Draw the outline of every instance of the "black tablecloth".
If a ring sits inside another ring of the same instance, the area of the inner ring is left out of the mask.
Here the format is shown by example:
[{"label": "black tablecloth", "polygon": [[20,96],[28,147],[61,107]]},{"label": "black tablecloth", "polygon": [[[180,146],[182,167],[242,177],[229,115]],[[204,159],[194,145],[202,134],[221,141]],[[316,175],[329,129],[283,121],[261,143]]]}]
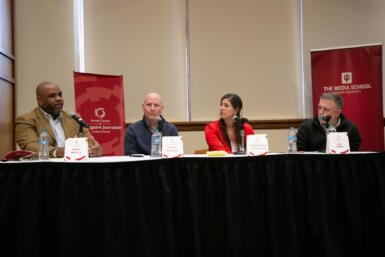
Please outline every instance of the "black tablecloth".
[{"label": "black tablecloth", "polygon": [[170,257],[183,256],[307,256],[385,256],[385,153],[340,155],[280,155],[256,157],[224,158],[185,158],[113,163],[32,163],[0,164],[0,256],[8,257],[15,256],[93,256],[166,256]]}]

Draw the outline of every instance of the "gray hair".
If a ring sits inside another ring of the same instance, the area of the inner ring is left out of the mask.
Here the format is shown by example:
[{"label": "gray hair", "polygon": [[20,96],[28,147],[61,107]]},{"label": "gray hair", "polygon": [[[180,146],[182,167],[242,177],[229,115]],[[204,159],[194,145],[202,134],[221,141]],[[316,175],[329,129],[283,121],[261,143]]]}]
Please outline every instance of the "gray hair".
[{"label": "gray hair", "polygon": [[344,104],[344,100],[343,99],[338,93],[332,92],[327,92],[329,93],[324,93],[320,98],[320,99],[324,99],[333,100],[337,108],[338,109],[342,109]]}]

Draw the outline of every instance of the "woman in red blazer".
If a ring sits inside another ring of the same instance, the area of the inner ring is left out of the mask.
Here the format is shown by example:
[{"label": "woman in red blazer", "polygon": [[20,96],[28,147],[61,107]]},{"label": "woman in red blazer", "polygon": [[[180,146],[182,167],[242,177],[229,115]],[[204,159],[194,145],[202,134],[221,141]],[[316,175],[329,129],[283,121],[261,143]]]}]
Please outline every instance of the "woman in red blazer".
[{"label": "woman in red blazer", "polygon": [[[221,98],[220,105],[220,119],[208,124],[205,128],[205,133],[206,141],[209,147],[209,151],[214,151],[223,150],[229,153],[240,151],[241,145],[241,136],[240,134],[241,122],[234,122],[232,117],[236,116],[240,117],[240,113],[242,108],[242,100],[238,95],[234,94],[226,94]],[[247,135],[255,134],[250,125],[244,122],[245,139],[245,143]]]}]

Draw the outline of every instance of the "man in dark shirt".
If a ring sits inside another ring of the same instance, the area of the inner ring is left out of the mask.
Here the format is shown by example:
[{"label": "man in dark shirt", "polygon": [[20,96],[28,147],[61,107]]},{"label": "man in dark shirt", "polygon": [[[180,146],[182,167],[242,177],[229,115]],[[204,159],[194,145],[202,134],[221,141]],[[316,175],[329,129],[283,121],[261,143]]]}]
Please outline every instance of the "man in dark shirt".
[{"label": "man in dark shirt", "polygon": [[319,151],[324,152],[326,148],[326,117],[330,116],[329,124],[333,124],[336,128],[337,132],[347,132],[351,151],[359,151],[361,140],[360,133],[356,125],[352,122],[347,120],[342,113],[343,103],[342,97],[336,93],[324,93],[320,98],[318,109],[318,114],[313,118],[302,123],[299,128],[297,134],[297,151]]},{"label": "man in dark shirt", "polygon": [[151,138],[153,133],[155,129],[158,129],[162,136],[178,136],[178,132],[175,126],[167,122],[161,115],[161,113],[164,107],[161,98],[159,94],[155,93],[150,93],[145,96],[144,102],[142,105],[143,112],[144,114],[142,120],[138,121],[127,128],[125,133],[124,142],[125,155],[139,154],[151,155]]}]

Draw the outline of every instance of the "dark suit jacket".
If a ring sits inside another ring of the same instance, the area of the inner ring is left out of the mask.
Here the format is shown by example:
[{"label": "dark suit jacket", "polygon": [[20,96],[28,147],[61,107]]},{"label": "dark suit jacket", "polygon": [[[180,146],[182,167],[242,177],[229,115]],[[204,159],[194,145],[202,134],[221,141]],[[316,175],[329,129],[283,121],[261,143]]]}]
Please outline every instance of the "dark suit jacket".
[{"label": "dark suit jacket", "polygon": [[[39,107],[38,107],[33,110],[16,118],[16,123],[15,134],[16,142],[22,150],[29,150],[37,153],[39,148],[38,143],[38,139],[40,132],[41,134],[42,129],[46,129],[48,134],[50,138],[50,145],[49,149],[51,158],[53,151],[57,145],[55,135],[48,121],[42,112]],[[75,120],[70,117],[68,111],[62,111],[62,125],[66,138],[74,137],[78,135],[80,126]],[[87,128],[83,128],[83,136],[88,138],[89,147],[91,145],[91,140],[92,136]]]}]

